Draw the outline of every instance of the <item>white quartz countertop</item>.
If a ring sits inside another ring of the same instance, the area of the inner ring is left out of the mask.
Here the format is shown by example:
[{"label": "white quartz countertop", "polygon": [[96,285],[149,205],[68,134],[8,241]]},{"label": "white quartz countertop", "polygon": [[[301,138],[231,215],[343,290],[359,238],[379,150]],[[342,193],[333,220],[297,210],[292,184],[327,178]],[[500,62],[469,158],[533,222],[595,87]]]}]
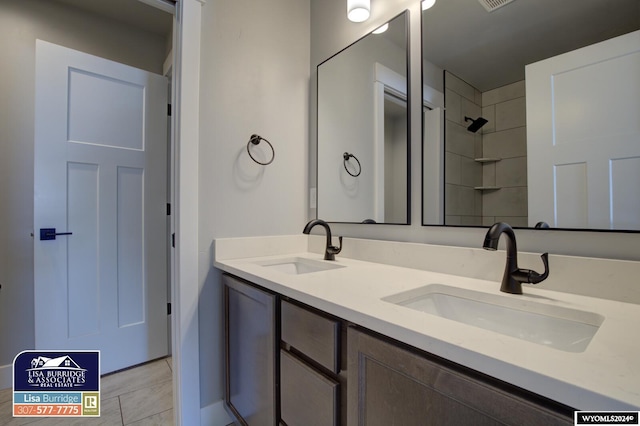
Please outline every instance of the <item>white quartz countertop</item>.
[{"label": "white quartz countertop", "polygon": [[[334,263],[345,267],[304,274],[294,275],[261,266],[265,261],[297,257],[325,262],[322,255],[306,251],[303,244],[293,244],[291,253],[280,247],[270,255],[263,249],[258,257],[255,250],[242,250],[243,243],[251,248],[251,239],[216,245],[214,264],[217,268],[371,330],[580,410],[640,410],[640,340],[637,328],[640,324],[640,305],[548,290],[541,286],[524,286],[524,295],[512,295],[499,292],[500,282],[357,260],[337,255]],[[421,312],[381,300],[390,295],[424,286],[429,284],[440,284],[513,298],[515,304],[524,300],[595,313],[604,317],[604,321],[584,352],[567,352]]]}]

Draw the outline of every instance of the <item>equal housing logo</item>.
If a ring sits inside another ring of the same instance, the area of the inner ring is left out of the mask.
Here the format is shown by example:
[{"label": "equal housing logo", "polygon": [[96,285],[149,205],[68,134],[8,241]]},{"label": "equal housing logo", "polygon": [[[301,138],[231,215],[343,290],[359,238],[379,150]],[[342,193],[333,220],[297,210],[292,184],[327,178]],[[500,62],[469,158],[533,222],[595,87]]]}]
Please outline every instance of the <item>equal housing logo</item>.
[{"label": "equal housing logo", "polygon": [[100,416],[99,396],[100,388],[100,368],[99,351],[23,351],[15,357],[13,365],[14,378],[13,383],[14,398],[13,405],[13,415],[21,417],[37,417]]}]

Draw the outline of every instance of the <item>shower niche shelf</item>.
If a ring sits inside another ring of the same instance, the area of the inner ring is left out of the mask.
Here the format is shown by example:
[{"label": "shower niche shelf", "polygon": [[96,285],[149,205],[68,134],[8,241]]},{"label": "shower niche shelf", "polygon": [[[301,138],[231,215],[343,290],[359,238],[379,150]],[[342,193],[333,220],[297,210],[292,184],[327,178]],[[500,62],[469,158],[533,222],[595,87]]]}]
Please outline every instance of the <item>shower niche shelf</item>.
[{"label": "shower niche shelf", "polygon": [[480,158],[476,158],[473,160],[479,163],[489,163],[501,161],[502,158],[495,158],[487,157],[484,157]]},{"label": "shower niche shelf", "polygon": [[499,190],[503,187],[495,186],[477,186],[479,187],[474,187],[475,190],[486,191],[494,191]]}]

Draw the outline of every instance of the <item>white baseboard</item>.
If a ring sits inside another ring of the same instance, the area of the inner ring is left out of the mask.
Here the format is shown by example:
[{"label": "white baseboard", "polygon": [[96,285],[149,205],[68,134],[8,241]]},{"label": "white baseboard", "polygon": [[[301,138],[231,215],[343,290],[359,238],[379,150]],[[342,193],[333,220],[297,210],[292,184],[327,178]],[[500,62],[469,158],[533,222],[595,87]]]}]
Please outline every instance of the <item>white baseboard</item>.
[{"label": "white baseboard", "polygon": [[13,365],[9,363],[8,365],[0,366],[0,389],[12,388],[13,384],[12,382],[13,380]]},{"label": "white baseboard", "polygon": [[220,399],[220,401],[205,407],[201,408],[201,426],[226,426],[230,424],[234,421],[229,415],[226,411],[224,401]]}]

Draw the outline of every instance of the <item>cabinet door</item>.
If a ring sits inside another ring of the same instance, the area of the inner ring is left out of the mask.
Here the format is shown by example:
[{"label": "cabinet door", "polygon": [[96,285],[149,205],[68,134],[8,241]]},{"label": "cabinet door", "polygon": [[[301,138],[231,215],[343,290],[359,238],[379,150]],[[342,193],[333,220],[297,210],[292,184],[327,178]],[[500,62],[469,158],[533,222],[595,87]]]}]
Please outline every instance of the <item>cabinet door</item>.
[{"label": "cabinet door", "polygon": [[350,327],[348,333],[348,425],[382,426],[397,425],[401,426],[448,425],[456,426],[467,425],[481,426],[486,425],[573,425],[573,417],[560,415],[520,396],[516,396],[477,378],[442,365],[415,353]]},{"label": "cabinet door", "polygon": [[287,351],[281,350],[281,418],[289,426],[334,426],[338,424],[339,410],[338,399],[339,383],[317,371]]},{"label": "cabinet door", "polygon": [[251,426],[267,426],[277,424],[276,355],[277,348],[276,333],[276,295],[268,293],[232,276],[223,275],[225,310],[225,352],[226,386],[225,399],[227,404],[242,423]]}]

